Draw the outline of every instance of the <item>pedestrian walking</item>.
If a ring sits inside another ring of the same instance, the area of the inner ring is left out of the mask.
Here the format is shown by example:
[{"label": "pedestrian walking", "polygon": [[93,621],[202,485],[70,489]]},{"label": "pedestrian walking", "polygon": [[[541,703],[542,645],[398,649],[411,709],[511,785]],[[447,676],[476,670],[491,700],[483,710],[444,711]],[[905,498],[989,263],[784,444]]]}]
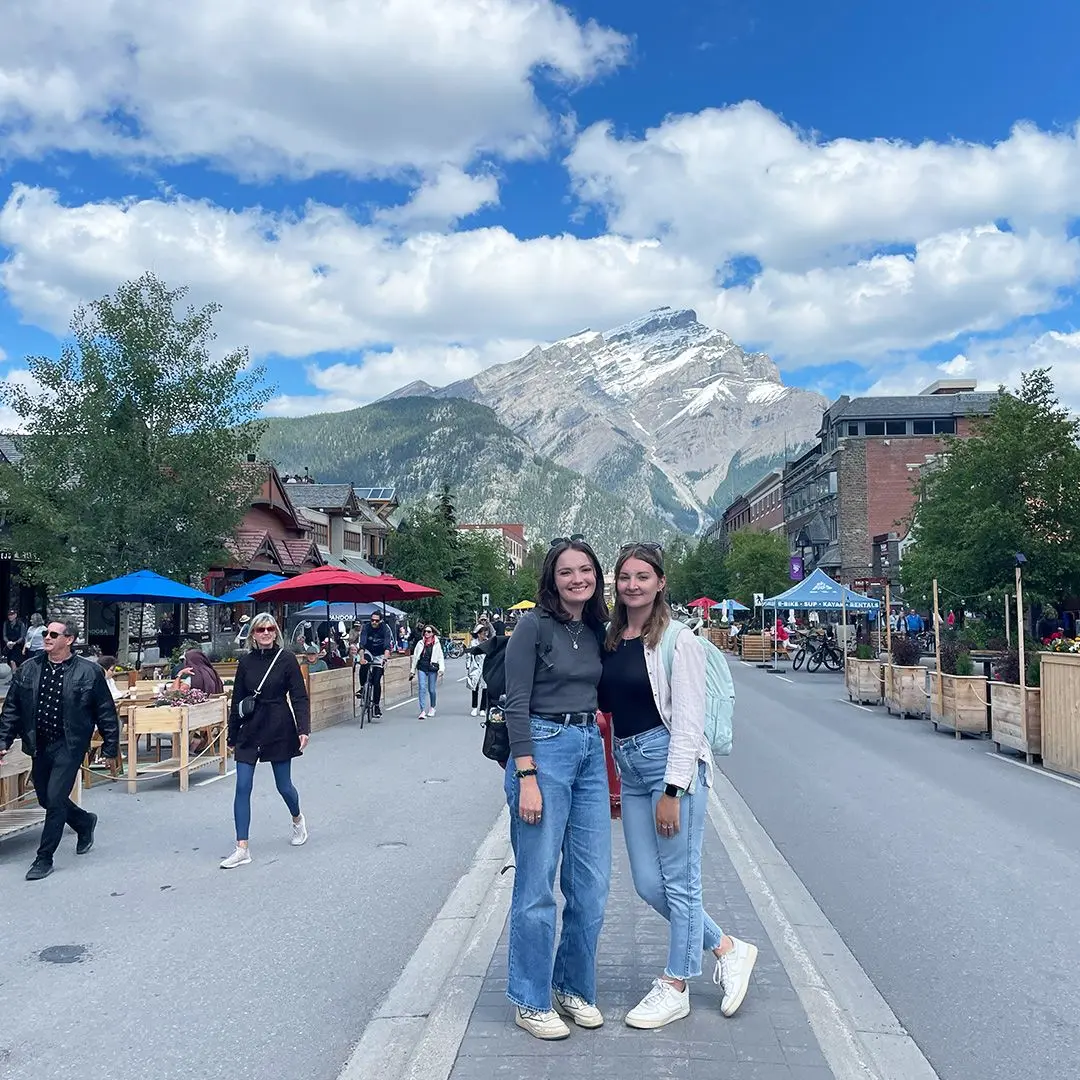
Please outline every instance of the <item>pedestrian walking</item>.
[{"label": "pedestrian walking", "polygon": [[17,609],[13,608],[9,611],[3,627],[3,655],[10,665],[16,666],[22,661],[27,633],[27,627],[20,617]]},{"label": "pedestrian walking", "polygon": [[488,707],[488,688],[483,678],[484,654],[480,646],[491,637],[490,626],[480,625],[473,630],[473,644],[466,651],[466,685],[471,694],[471,716],[476,717],[482,711],[486,714]]},{"label": "pedestrian walking", "polygon": [[77,855],[87,854],[93,847],[98,816],[79,807],[69,798],[96,727],[103,740],[102,755],[114,773],[119,766],[119,720],[103,669],[95,662],[75,655],[71,650],[80,632],[75,622],[54,620],[43,628],[43,652],[20,665],[5,699],[0,717],[0,763],[16,737],[21,738],[23,751],[32,758],[32,778],[38,801],[47,812],[36,857],[26,875],[26,880],[39,880],[53,873],[53,858],[63,836],[65,823],[77,833]]},{"label": "pedestrian walking", "polygon": [[439,674],[445,667],[444,655],[439,637],[434,627],[428,624],[423,627],[422,634],[413,651],[410,680],[415,678],[418,683],[419,719],[434,718],[436,714],[437,682]]},{"label": "pedestrian walking", "polygon": [[24,648],[24,655],[27,660],[44,654],[44,639],[46,627],[43,617],[40,613],[34,612],[30,618]]},{"label": "pedestrian walking", "polygon": [[[607,617],[602,569],[593,549],[579,536],[553,541],[542,568],[536,608],[522,616],[505,649],[506,719],[512,762],[505,771],[504,785],[511,816],[511,835],[516,867],[510,915],[508,997],[516,1006],[516,1024],[538,1039],[555,1040],[569,1036],[565,1015],[582,1028],[598,1028],[605,1022],[596,1004],[596,957],[610,882],[611,858],[610,804],[604,747],[597,721],[597,689],[602,671],[602,641]],[[555,945],[556,918],[555,875],[562,855],[560,883],[565,902],[560,943]]]},{"label": "pedestrian walking", "polygon": [[612,713],[614,754],[621,774],[623,831],[637,894],[669,923],[668,963],[642,1001],[625,1016],[628,1027],[657,1029],[690,1014],[688,981],[702,974],[701,953],[711,951],[717,959],[713,979],[722,989],[721,1012],[733,1016],[744,999],[757,955],[757,947],[725,934],[703,908],[701,889],[701,851],[714,765],[705,730],[706,700],[706,664],[702,646],[685,626],[676,636],[670,674],[661,654],[661,641],[672,620],[661,546],[641,543],[624,546],[616,560],[616,603],[605,643],[604,671],[600,686],[600,709]]},{"label": "pedestrian walking", "polygon": [[297,792],[291,777],[291,760],[301,755],[308,744],[310,733],[310,705],[307,690],[295,655],[285,648],[281,632],[275,619],[269,613],[261,613],[252,618],[249,650],[238,663],[228,724],[227,743],[235,748],[236,776],[234,811],[236,850],[220,864],[222,868],[231,869],[251,862],[249,842],[251,796],[256,765],[259,761],[271,763],[277,790],[286,804],[292,817],[291,845],[300,846],[308,840],[308,833]]}]

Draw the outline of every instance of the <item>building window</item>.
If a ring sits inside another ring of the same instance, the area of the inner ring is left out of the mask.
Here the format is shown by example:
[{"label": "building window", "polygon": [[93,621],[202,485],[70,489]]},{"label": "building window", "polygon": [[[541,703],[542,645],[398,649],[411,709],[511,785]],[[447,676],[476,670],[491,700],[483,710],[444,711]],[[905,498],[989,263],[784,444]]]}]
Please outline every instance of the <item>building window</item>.
[{"label": "building window", "polygon": [[860,433],[858,423],[850,422],[846,425],[846,433],[848,437],[858,436]]},{"label": "building window", "polygon": [[363,534],[352,531],[345,531],[343,540],[344,550],[363,554],[364,551]]},{"label": "building window", "polygon": [[323,547],[329,547],[329,529],[328,525],[319,523],[313,523],[313,537],[317,545]]},{"label": "building window", "polygon": [[907,434],[907,422],[894,420],[886,422],[885,434],[889,436],[901,436]]},{"label": "building window", "polygon": [[913,420],[913,435],[934,435],[934,424],[933,420]]},{"label": "building window", "polygon": [[949,418],[935,421],[935,434],[955,434],[956,431],[955,418]]},{"label": "building window", "polygon": [[885,433],[885,425],[884,421],[865,421],[865,434],[868,436],[883,436]]},{"label": "building window", "polygon": [[838,476],[837,471],[833,470],[828,474],[828,494],[835,495],[838,490]]},{"label": "building window", "polygon": [[829,524],[830,536],[833,541],[838,540],[838,520],[836,514],[829,517]]}]

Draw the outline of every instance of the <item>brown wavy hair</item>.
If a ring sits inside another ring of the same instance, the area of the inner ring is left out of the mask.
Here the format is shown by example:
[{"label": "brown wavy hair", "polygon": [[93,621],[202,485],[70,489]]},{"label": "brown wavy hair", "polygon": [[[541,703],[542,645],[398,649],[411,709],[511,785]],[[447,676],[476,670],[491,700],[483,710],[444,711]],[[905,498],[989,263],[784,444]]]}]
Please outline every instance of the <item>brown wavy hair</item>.
[{"label": "brown wavy hair", "polygon": [[[637,559],[649,565],[661,579],[666,579],[661,551],[653,545],[638,545],[625,548],[620,552],[614,571],[615,599],[604,648],[610,651],[616,650],[628,623],[627,609],[618,594],[618,578],[625,563],[631,559]],[[651,612],[644,627],[642,636],[644,645],[651,649],[659,647],[662,637],[671,620],[671,610],[668,602],[666,586],[658,592]]]},{"label": "brown wavy hair", "polygon": [[570,621],[570,615],[563,607],[555,579],[555,569],[558,558],[569,550],[580,552],[588,556],[593,566],[596,582],[594,594],[585,604],[581,620],[595,631],[603,632],[608,619],[608,610],[604,598],[605,587],[603,571],[598,558],[591,546],[585,540],[571,540],[552,545],[547,554],[542,568],[536,600],[536,606],[563,624]]}]

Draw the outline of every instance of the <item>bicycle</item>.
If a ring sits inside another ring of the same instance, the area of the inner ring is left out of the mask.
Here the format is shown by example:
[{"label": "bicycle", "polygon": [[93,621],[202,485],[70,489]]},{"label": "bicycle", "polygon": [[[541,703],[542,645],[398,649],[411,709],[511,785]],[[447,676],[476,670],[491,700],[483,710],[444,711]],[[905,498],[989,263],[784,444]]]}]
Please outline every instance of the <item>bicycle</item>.
[{"label": "bicycle", "polygon": [[441,643],[444,655],[448,659],[457,659],[463,656],[465,651],[465,645],[461,640],[445,637],[441,639]]},{"label": "bicycle", "polygon": [[807,658],[806,663],[808,672],[815,672],[819,670],[823,663],[828,670],[839,671],[843,669],[845,657],[836,643],[827,638],[821,638],[813,647]]},{"label": "bicycle", "polygon": [[374,657],[367,649],[363,653],[366,663],[354,666],[354,678],[359,670],[364,670],[364,682],[362,688],[354,695],[354,717],[357,712],[357,702],[359,702],[359,708],[360,726],[362,730],[366,722],[370,722],[374,716],[374,681],[371,677],[372,670],[376,668],[382,669],[384,665],[384,657]]}]

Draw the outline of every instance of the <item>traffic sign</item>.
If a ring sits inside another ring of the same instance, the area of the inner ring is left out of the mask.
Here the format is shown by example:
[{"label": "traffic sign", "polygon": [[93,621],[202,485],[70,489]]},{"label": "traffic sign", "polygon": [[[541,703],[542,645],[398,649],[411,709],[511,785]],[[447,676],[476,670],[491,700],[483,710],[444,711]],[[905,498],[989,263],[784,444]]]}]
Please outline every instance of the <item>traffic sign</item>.
[{"label": "traffic sign", "polygon": [[481,606],[485,608],[490,606],[490,593],[483,593],[481,600]]}]

